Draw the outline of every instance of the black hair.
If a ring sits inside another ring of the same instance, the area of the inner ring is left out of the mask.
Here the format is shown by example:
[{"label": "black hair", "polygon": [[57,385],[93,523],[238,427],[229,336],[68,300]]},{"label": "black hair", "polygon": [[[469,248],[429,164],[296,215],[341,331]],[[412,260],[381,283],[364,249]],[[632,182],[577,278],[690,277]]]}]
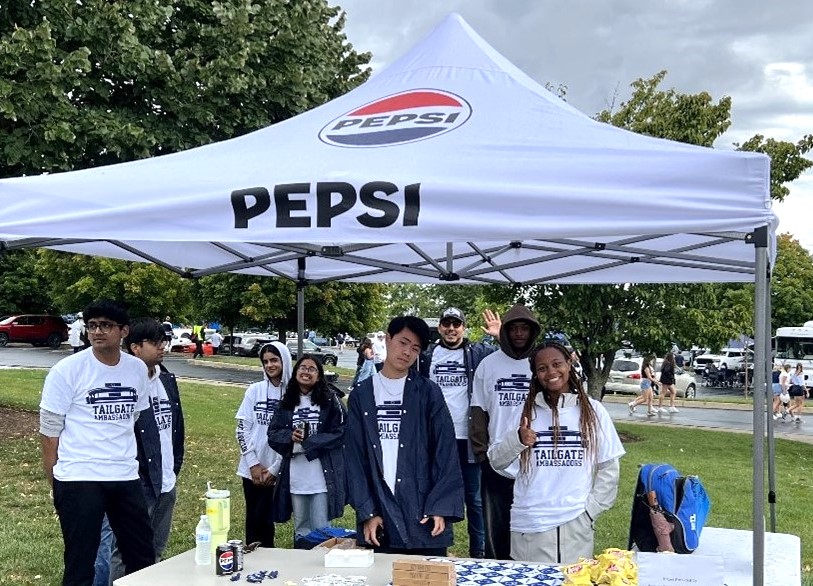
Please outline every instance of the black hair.
[{"label": "black hair", "polygon": [[280,402],[280,408],[291,411],[299,405],[301,393],[299,384],[296,378],[296,372],[304,360],[309,359],[314,362],[318,371],[318,376],[315,384],[310,393],[312,403],[322,408],[328,407],[330,402],[331,392],[324,375],[324,369],[322,364],[313,354],[304,354],[296,362],[292,369],[291,377],[286,386],[285,391]]},{"label": "black hair", "polygon": [[127,308],[124,304],[118,302],[110,299],[104,299],[91,302],[83,311],[83,318],[86,324],[90,320],[96,318],[108,318],[122,326],[129,325],[130,320]]},{"label": "black hair", "polygon": [[[534,419],[534,415],[537,395],[541,392],[546,404],[551,408],[554,448],[558,447],[558,442],[562,439],[559,423],[558,403],[549,393],[542,383],[537,380],[535,361],[537,355],[545,349],[552,348],[560,352],[565,359],[570,365],[568,380],[568,386],[571,392],[578,395],[580,412],[579,423],[583,447],[591,451],[591,455],[595,460],[598,452],[596,444],[598,421],[597,414],[590,403],[589,398],[583,387],[582,382],[572,364],[571,352],[561,343],[549,340],[535,347],[529,358],[531,374],[530,388],[523,408],[521,417],[526,418],[529,423]],[[520,456],[520,466],[521,472],[527,474],[530,468],[530,450],[524,450]]]},{"label": "black hair", "polygon": [[390,322],[387,329],[387,332],[391,338],[405,329],[408,329],[418,337],[422,351],[428,347],[430,336],[430,331],[428,326],[424,320],[415,316],[411,316],[407,315],[394,318]]},{"label": "black hair", "polygon": [[152,318],[137,318],[131,321],[128,334],[124,340],[124,345],[127,351],[132,354],[131,345],[148,341],[157,343],[166,341],[166,333],[161,323]]}]

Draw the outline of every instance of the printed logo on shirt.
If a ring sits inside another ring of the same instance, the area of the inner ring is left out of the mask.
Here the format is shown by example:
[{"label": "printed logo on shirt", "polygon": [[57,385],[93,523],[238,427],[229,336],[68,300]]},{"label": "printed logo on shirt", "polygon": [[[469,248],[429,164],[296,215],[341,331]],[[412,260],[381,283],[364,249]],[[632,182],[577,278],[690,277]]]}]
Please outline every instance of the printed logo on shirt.
[{"label": "printed logo on shirt", "polygon": [[464,364],[454,361],[448,361],[440,363],[434,365],[432,370],[435,382],[441,387],[454,387],[467,386],[468,382],[468,378]]},{"label": "printed logo on shirt", "polygon": [[311,435],[318,433],[319,427],[319,419],[320,411],[318,408],[306,407],[300,407],[293,412],[293,423],[294,427],[303,422],[307,422],[309,427],[308,434]]},{"label": "printed logo on shirt", "polygon": [[170,429],[172,425],[171,401],[168,399],[160,399],[157,397],[152,397],[151,402],[154,415],[159,431]]},{"label": "printed logo on shirt", "polygon": [[268,400],[256,402],[253,408],[255,419],[257,424],[266,426],[270,425],[271,420],[278,407],[279,403],[279,399],[268,399]]},{"label": "printed logo on shirt", "polygon": [[554,428],[550,427],[545,431],[537,432],[537,440],[532,447],[536,466],[541,467],[583,466],[586,452],[582,444],[582,438],[580,430],[569,430],[567,426],[562,426],[559,431],[558,438],[554,442]]},{"label": "printed logo on shirt", "polygon": [[497,380],[494,389],[498,396],[498,406],[505,407],[516,407],[524,405],[528,392],[530,384],[530,379],[527,375],[519,374],[514,374],[507,378],[501,378]]},{"label": "printed logo on shirt", "polygon": [[387,440],[398,439],[402,412],[402,403],[399,401],[384,401],[383,405],[377,405],[377,417],[380,440]]},{"label": "printed logo on shirt", "polygon": [[92,406],[95,421],[112,421],[128,419],[134,414],[138,397],[137,392],[134,388],[121,386],[121,383],[106,383],[104,387],[91,389],[87,394],[86,403]]}]

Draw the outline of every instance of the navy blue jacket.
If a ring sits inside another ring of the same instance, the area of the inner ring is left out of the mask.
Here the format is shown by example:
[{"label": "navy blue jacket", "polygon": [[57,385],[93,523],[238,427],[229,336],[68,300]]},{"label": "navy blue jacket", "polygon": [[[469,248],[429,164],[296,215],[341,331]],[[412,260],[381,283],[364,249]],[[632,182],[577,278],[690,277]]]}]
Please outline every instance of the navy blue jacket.
[{"label": "navy blue jacket", "polygon": [[[328,503],[328,519],[343,517],[346,502],[345,483],[345,471],[343,451],[345,416],[344,407],[336,394],[331,392],[329,406],[320,408],[319,431],[305,439],[302,443],[305,458],[309,461],[319,458],[324,474],[327,489]],[[290,490],[290,465],[293,452],[293,441],[291,437],[293,430],[293,410],[278,408],[269,425],[267,434],[269,446],[283,457],[274,494],[273,515],[273,522],[286,522],[292,517],[292,502]]]},{"label": "navy blue jacket", "polygon": [[[162,460],[159,433],[152,406],[141,413],[135,423],[135,431],[137,447],[137,458],[139,465],[139,474],[147,499],[157,500],[161,492],[162,482]],[[177,382],[174,374],[170,373],[163,365],[159,365],[160,369],[160,380],[166,390],[171,405],[172,423],[172,436],[174,463],[173,468],[176,475],[180,472],[184,458],[184,444],[185,430],[184,419]]]},{"label": "navy blue jacket", "polygon": [[[345,434],[345,460],[347,471],[347,491],[350,503],[356,511],[359,544],[363,542],[363,522],[375,516],[382,516],[390,547],[411,549],[448,547],[453,541],[452,523],[463,519],[464,491],[460,467],[456,465],[458,457],[453,423],[441,391],[435,383],[410,371],[405,384],[403,399],[396,478],[398,483],[397,496],[393,494],[385,482],[372,378],[362,381],[350,395],[348,405],[348,416]],[[424,516],[443,516],[446,521],[445,531],[435,538],[430,535],[434,523],[419,524]]]}]

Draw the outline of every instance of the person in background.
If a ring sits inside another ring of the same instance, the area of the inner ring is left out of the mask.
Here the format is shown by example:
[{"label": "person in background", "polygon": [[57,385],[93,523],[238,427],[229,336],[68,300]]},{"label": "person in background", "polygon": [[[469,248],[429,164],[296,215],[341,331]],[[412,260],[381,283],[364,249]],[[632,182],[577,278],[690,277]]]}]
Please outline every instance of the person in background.
[{"label": "person in background", "polygon": [[165,338],[167,342],[171,342],[173,335],[173,325],[171,321],[170,316],[165,316],[164,322],[163,320],[162,325],[165,332]]},{"label": "person in background", "polygon": [[298,548],[309,548],[304,538],[312,531],[328,527],[331,520],[343,516],[346,501],[343,444],[345,413],[341,400],[330,388],[325,378],[323,364],[312,355],[304,354],[293,367],[293,377],[288,383],[279,406],[268,429],[268,445],[283,457],[274,498],[274,519],[278,522],[288,522],[293,512],[294,526],[294,545]]},{"label": "person in background", "polygon": [[385,338],[385,333],[382,331],[378,331],[375,340],[373,340],[372,345],[374,356],[374,364],[382,364],[386,358],[387,350],[387,346]]},{"label": "person in background", "polygon": [[594,554],[594,524],[599,515],[615,503],[620,475],[619,459],[625,452],[609,415],[601,403],[588,396],[573,368],[568,349],[556,342],[547,342],[535,350],[530,360],[533,376],[529,393],[516,429],[510,429],[488,450],[489,460],[496,469],[504,469],[519,462],[519,474],[514,486],[511,514],[511,558],[515,560],[565,564],[575,563],[581,557],[592,558]]},{"label": "person in background", "polygon": [[155,563],[155,553],[153,532],[140,480],[134,425],[139,413],[150,407],[148,369],[142,360],[121,352],[121,342],[129,332],[129,316],[123,306],[113,301],[103,300],[90,304],[83,312],[92,347],[90,351],[76,353],[60,361],[49,371],[44,384],[40,406],[40,425],[43,471],[53,491],[54,506],[59,518],[64,544],[64,566],[63,585],[91,585],[94,579],[94,560],[98,550],[103,519],[106,513],[119,545],[127,574]]},{"label": "person in background", "polygon": [[654,357],[650,356],[644,356],[640,370],[641,378],[641,394],[635,399],[628,404],[629,411],[631,415],[635,413],[635,408],[641,404],[647,404],[647,416],[653,416],[658,413],[653,408],[653,385],[657,383],[653,369],[651,365],[655,362]]},{"label": "person in background", "polygon": [[772,407],[773,419],[778,420],[782,415],[783,408],[781,399],[780,398],[782,391],[782,386],[780,383],[782,372],[782,367],[778,364],[774,364],[774,367],[772,371],[772,392],[773,398]]},{"label": "person in background", "polygon": [[[176,498],[176,481],[184,460],[185,424],[176,377],[163,366],[164,350],[166,346],[165,331],[160,323],[150,317],[133,320],[123,345],[130,354],[142,360],[148,367],[150,405],[152,407],[135,421],[135,434],[140,478],[154,535],[155,561],[159,562],[169,538]],[[110,568],[110,584],[124,575],[124,567],[117,543],[113,538]]]},{"label": "person in background", "polygon": [[349,388],[351,391],[355,388],[357,384],[375,374],[374,355],[372,342],[369,338],[365,337],[362,341],[357,350],[358,355],[356,372]]},{"label": "person in background", "polygon": [[[438,342],[430,344],[427,350],[420,356],[418,371],[439,385],[449,409],[455,429],[458,458],[464,483],[467,525],[469,540],[469,556],[473,558],[483,558],[485,554],[485,540],[480,483],[480,466],[474,459],[469,440],[469,414],[474,373],[482,359],[498,349],[496,345],[470,342],[465,336],[466,317],[461,309],[450,307],[442,311],[437,329],[440,337]],[[498,336],[501,324],[499,315],[487,309],[483,314],[484,324],[483,331],[492,336]]]},{"label": "person in background", "polygon": [[[658,396],[658,407],[653,410],[663,413],[678,413],[678,409],[675,406],[676,389],[675,385],[676,379],[676,371],[677,367],[674,353],[670,351],[665,356],[661,366],[661,372],[660,379],[661,391]],[[663,398],[668,394],[670,401],[670,405],[668,411],[663,407]]]},{"label": "person in background", "polygon": [[237,422],[236,435],[240,452],[237,473],[241,478],[246,507],[245,530],[245,544],[260,542],[260,547],[274,548],[275,530],[273,519],[273,504],[274,490],[282,459],[268,444],[267,436],[269,425],[279,406],[283,391],[291,377],[291,355],[286,345],[280,342],[271,342],[260,349],[259,358],[263,368],[263,380],[249,385],[236,415]]},{"label": "person in background", "polygon": [[212,355],[218,355],[219,348],[223,340],[223,336],[219,332],[217,329],[210,337],[210,341],[212,349]]},{"label": "person in background", "polygon": [[790,396],[790,389],[791,385],[790,380],[790,363],[783,363],[779,378],[780,393],[779,398],[781,406],[781,417],[784,422],[789,414],[790,416],[790,407],[792,400]]},{"label": "person in background", "polygon": [[203,346],[205,339],[205,322],[204,324],[196,325],[192,327],[191,341],[195,343],[195,350],[193,354],[193,359],[199,356],[204,356]]},{"label": "person in background", "polygon": [[802,363],[797,363],[796,367],[793,373],[790,377],[790,388],[789,392],[791,399],[791,405],[788,411],[795,423],[802,423],[801,415],[804,407],[804,401],[806,394],[806,389]]},{"label": "person in background", "polygon": [[85,323],[83,319],[83,312],[78,312],[76,320],[69,326],[69,332],[68,341],[73,350],[74,354],[79,352],[85,348],[83,337],[86,333]]},{"label": "person in background", "polygon": [[481,497],[483,505],[485,540],[485,558],[510,560],[510,513],[514,482],[519,466],[495,470],[488,460],[488,448],[509,429],[514,429],[526,398],[530,382],[530,372],[528,360],[541,329],[534,315],[524,305],[516,304],[504,315],[499,334],[500,349],[485,357],[475,371],[471,403],[469,436],[474,456],[481,466]]},{"label": "person in background", "polygon": [[454,426],[441,391],[435,383],[416,373],[412,368],[421,351],[427,348],[429,341],[429,328],[423,320],[412,315],[394,318],[388,326],[386,358],[380,371],[359,384],[349,397],[347,423],[345,431],[345,456],[348,501],[356,512],[358,544],[373,546],[378,552],[439,556],[444,556],[453,541],[452,523],[463,519],[464,497],[463,480],[458,466],[448,466],[457,459]]}]

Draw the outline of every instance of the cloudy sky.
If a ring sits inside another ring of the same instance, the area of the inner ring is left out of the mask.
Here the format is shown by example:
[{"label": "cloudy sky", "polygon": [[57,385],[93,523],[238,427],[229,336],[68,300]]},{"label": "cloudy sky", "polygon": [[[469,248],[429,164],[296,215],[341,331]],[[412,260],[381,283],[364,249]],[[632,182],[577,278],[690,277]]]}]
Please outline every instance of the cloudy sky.
[{"label": "cloudy sky", "polygon": [[[346,34],[357,50],[373,52],[373,70],[381,70],[419,41],[451,12],[457,12],[492,46],[541,84],[566,85],[568,102],[590,116],[629,97],[629,83],[639,78],[648,78],[664,68],[669,72],[662,88],[688,93],[708,91],[715,100],[727,95],[732,97],[732,126],[716,143],[716,148],[731,148],[733,142],[743,142],[755,134],[795,142],[813,131],[813,2],[807,0],[565,0],[335,0],[347,13]],[[779,232],[790,232],[813,253],[813,169],[789,186],[792,194],[774,208],[780,219]]]}]

